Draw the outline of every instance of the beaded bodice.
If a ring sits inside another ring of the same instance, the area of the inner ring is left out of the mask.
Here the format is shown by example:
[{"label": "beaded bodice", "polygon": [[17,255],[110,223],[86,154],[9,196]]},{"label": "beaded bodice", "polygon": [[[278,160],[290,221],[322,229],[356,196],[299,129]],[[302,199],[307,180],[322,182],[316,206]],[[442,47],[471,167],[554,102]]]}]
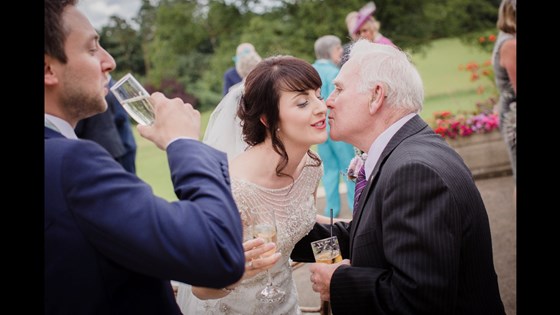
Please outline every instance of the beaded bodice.
[{"label": "beaded bodice", "polygon": [[276,218],[278,243],[277,246],[278,251],[282,252],[287,260],[296,243],[309,232],[315,222],[316,211],[314,194],[318,186],[322,173],[322,167],[306,166],[302,171],[299,177],[295,179],[294,183],[286,187],[277,189],[266,188],[242,179],[232,178],[232,189],[233,195],[240,212],[244,231],[250,230],[248,225],[250,221],[249,216],[252,209],[264,207],[267,210],[274,210]]}]

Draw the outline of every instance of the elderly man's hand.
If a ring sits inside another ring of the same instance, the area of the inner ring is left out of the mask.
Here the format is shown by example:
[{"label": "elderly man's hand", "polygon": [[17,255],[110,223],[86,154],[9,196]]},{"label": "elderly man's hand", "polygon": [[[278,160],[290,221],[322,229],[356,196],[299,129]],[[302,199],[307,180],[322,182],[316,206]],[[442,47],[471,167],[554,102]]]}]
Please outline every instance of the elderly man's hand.
[{"label": "elderly man's hand", "polygon": [[330,285],[332,276],[335,270],[342,265],[350,265],[350,260],[346,259],[338,263],[334,264],[330,264],[318,263],[311,264],[309,269],[311,273],[310,278],[312,285],[312,290],[320,294],[320,299],[324,301],[330,301]]}]

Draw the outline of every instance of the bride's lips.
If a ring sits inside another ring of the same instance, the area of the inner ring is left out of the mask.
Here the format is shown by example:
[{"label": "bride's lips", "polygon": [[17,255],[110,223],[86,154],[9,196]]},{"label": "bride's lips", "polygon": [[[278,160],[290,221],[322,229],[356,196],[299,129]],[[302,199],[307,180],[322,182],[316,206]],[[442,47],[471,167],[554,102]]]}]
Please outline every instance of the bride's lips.
[{"label": "bride's lips", "polygon": [[321,120],[316,122],[311,125],[313,127],[318,129],[322,129],[326,128],[326,120],[324,119]]}]

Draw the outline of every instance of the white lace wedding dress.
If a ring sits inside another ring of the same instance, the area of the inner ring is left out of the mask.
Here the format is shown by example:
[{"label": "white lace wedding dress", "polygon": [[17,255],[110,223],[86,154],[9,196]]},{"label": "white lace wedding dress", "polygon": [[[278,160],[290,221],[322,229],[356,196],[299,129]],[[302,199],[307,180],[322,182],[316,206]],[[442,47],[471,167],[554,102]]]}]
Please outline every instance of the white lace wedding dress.
[{"label": "white lace wedding dress", "polygon": [[[265,287],[267,278],[265,272],[258,274],[254,277],[243,281],[236,289],[224,298],[211,300],[201,300],[194,296],[189,285],[179,284],[177,300],[183,314],[223,314],[240,315],[263,314],[269,315],[294,314],[301,314],[299,308],[296,288],[292,278],[292,272],[289,260],[290,254],[297,242],[311,230],[316,220],[317,213],[314,195],[323,172],[322,167],[306,166],[294,183],[286,187],[278,189],[268,189],[242,179],[232,178],[232,191],[242,219],[245,223],[246,212],[256,206],[265,205],[276,210],[278,250],[282,253],[282,257],[270,271],[273,277],[273,283],[287,293],[282,302],[265,304],[256,300],[256,294]],[[315,162],[307,157],[307,165]]]}]

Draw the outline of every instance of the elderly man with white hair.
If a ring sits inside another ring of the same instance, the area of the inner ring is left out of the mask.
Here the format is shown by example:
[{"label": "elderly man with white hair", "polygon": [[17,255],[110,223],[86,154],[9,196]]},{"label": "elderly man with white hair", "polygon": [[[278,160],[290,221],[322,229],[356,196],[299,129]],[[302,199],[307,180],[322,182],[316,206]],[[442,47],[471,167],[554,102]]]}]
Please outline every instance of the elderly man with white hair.
[{"label": "elderly man with white hair", "polygon": [[297,244],[290,257],[296,261],[314,262],[309,242],[327,237],[332,234],[337,235],[344,260],[334,264],[313,264],[309,267],[313,291],[320,293],[321,300],[330,301],[333,314],[493,314],[505,314],[493,261],[492,244],[488,216],[482,199],[469,170],[460,156],[418,115],[422,108],[424,92],[421,77],[405,53],[392,46],[372,43],[367,40],[359,40],[352,49],[350,57],[334,81],[336,89],[327,99],[331,139],[347,141],[368,154],[356,185],[357,204],[351,222],[338,222],[333,225],[316,223],[311,232]]}]

